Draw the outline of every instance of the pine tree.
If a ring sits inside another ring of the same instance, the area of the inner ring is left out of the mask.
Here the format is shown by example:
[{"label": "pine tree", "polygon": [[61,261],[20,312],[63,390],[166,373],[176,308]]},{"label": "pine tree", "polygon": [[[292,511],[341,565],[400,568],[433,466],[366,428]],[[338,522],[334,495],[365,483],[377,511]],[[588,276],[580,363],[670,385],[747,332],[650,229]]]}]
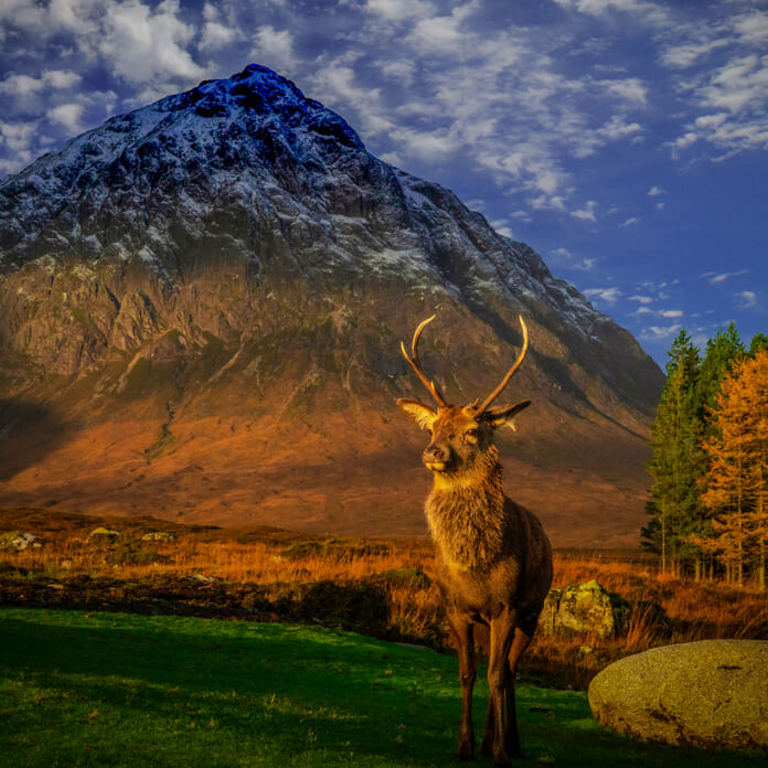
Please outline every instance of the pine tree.
[{"label": "pine tree", "polygon": [[[708,339],[704,357],[701,362],[695,397],[697,405],[699,430],[698,445],[694,450],[695,456],[693,461],[699,487],[706,473],[708,459],[701,443],[713,437],[714,429],[711,414],[717,402],[724,376],[745,356],[745,349],[734,323],[732,321],[726,329],[720,328],[713,338]],[[714,523],[711,510],[700,501],[693,513],[688,539],[689,546],[694,552],[697,577],[703,566],[702,559],[707,559],[712,571],[712,552],[710,548],[695,544],[694,542],[712,535]]]},{"label": "pine tree", "polygon": [[707,342],[705,355],[701,363],[699,378],[697,384],[697,397],[701,411],[700,417],[704,423],[709,422],[709,412],[715,406],[723,377],[730,369],[734,361],[740,361],[745,356],[745,350],[735,326],[732,321],[726,329],[719,329],[714,337],[710,338]]},{"label": "pine tree", "polygon": [[758,333],[752,338],[748,354],[749,357],[754,357],[759,353],[757,352],[768,350],[768,334],[762,333]]},{"label": "pine tree", "polygon": [[652,457],[650,465],[652,503],[648,508],[654,519],[643,531],[651,546],[660,552],[663,572],[670,565],[676,571],[680,560],[690,554],[691,547],[688,537],[694,528],[700,506],[697,479],[701,465],[699,443],[701,431],[698,402],[696,396],[699,371],[699,354],[688,335],[683,329],[673,343],[667,368],[667,378],[652,427]]}]

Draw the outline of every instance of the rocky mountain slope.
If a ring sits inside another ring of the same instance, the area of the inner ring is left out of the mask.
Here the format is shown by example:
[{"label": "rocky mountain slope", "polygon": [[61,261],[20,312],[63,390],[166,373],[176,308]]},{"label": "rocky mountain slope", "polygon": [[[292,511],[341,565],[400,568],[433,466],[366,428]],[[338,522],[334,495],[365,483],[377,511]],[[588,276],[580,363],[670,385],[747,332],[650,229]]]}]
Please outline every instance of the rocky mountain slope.
[{"label": "rocky mountain slope", "polygon": [[517,313],[526,315],[532,349],[509,389],[510,399],[532,398],[515,434],[501,439],[509,494],[540,512],[558,545],[593,546],[635,543],[642,514],[648,426],[663,375],[628,332],[594,309],[570,284],[554,278],[534,250],[500,235],[448,190],[400,171],[370,155],[348,123],[272,71],[254,64],[228,80],[217,80],[108,121],[0,183],[0,493],[6,505],[46,505],[95,513],[142,513],[222,524],[265,523],[312,530],[395,535],[425,532],[421,507],[429,480],[419,461],[423,438],[394,406],[396,396],[424,396],[398,351],[424,316],[439,314],[422,341],[424,363],[452,400],[467,401],[488,393],[509,365],[520,342]]}]

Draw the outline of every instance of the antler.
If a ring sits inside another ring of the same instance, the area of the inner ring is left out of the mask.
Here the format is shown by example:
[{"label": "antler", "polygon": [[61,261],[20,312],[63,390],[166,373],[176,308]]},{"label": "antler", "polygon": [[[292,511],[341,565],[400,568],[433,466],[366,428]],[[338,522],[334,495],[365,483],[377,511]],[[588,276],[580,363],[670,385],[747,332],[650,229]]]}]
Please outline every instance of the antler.
[{"label": "antler", "polygon": [[432,316],[421,322],[415,330],[411,346],[412,352],[412,356],[408,355],[404,344],[401,340],[401,351],[406,360],[411,366],[418,377],[436,401],[441,406],[447,406],[447,403],[435,383],[428,378],[422,369],[418,358],[417,347],[422,331],[436,316]]},{"label": "antler", "polygon": [[522,316],[518,316],[522,328],[523,336],[523,346],[516,360],[504,377],[501,382],[483,402],[481,405],[476,408],[477,413],[484,413],[505,388],[525,357],[528,347],[528,335],[527,328]]}]

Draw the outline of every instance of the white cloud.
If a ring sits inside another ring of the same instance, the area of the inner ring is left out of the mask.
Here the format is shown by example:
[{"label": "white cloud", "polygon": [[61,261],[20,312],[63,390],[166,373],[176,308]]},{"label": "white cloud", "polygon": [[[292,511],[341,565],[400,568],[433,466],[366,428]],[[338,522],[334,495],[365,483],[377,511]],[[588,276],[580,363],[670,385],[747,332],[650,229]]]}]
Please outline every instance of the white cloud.
[{"label": "white cloud", "polygon": [[640,21],[657,26],[668,24],[669,15],[663,6],[643,0],[554,0],[561,6],[574,9],[581,13],[594,16],[600,16],[615,12],[621,12],[634,15]]},{"label": "white cloud", "polygon": [[598,262],[598,258],[586,258],[578,259],[566,248],[561,247],[553,250],[551,253],[556,264],[561,268],[579,271],[589,271],[593,269]]},{"label": "white cloud", "polygon": [[294,42],[292,33],[288,29],[276,30],[272,25],[262,25],[256,32],[254,39],[254,46],[249,55],[250,59],[269,67],[282,74],[291,73],[296,65],[296,61],[293,50]]},{"label": "white cloud", "polygon": [[0,84],[0,92],[7,95],[20,96],[37,93],[44,87],[41,79],[22,74],[23,75],[8,75]]},{"label": "white cloud", "polygon": [[759,57],[755,53],[732,60],[716,71],[708,84],[697,91],[702,104],[706,107],[716,109],[726,109],[732,113],[741,111],[751,105],[764,104],[768,93],[768,56]]},{"label": "white cloud", "polygon": [[636,217],[630,217],[620,224],[619,223],[619,227],[627,227],[632,226],[638,223],[639,223],[639,219]]},{"label": "white cloud", "polygon": [[392,80],[397,81],[406,86],[411,86],[414,80],[414,76],[416,68],[414,62],[407,60],[389,60],[378,62],[379,71],[386,77]]},{"label": "white cloud", "polygon": [[376,15],[384,20],[396,22],[431,15],[434,11],[434,7],[431,3],[420,0],[367,0],[360,10]]},{"label": "white cloud", "polygon": [[[402,144],[405,152],[412,156],[428,162],[438,162],[454,154],[460,145],[458,136],[453,132],[440,129],[432,131],[422,131],[412,128],[400,127],[391,130],[391,137]],[[382,130],[386,129],[386,123],[382,121]]]},{"label": "white cloud", "polygon": [[622,291],[617,287],[611,287],[607,288],[594,288],[583,290],[584,295],[591,299],[598,299],[611,304],[615,303],[622,295]]},{"label": "white cloud", "polygon": [[3,144],[15,152],[20,153],[28,150],[38,129],[38,121],[10,123],[0,119],[0,138]]},{"label": "white cloud", "polygon": [[396,167],[401,167],[403,161],[399,154],[395,152],[385,152],[378,155],[381,160],[387,163]]},{"label": "white cloud", "polygon": [[757,297],[755,292],[751,291],[743,291],[737,294],[737,296],[741,300],[741,304],[742,308],[751,308],[756,306],[757,301]]},{"label": "white cloud", "polygon": [[[462,25],[466,18],[479,8],[478,0],[468,0],[470,1],[454,7],[450,14],[438,16],[432,15],[420,19],[411,30],[406,40],[408,44],[421,50],[436,53],[450,53],[458,46],[462,46],[466,38]],[[418,8],[420,4],[416,2],[413,7]]]},{"label": "white cloud", "polygon": [[178,81],[187,84],[200,80],[206,75],[205,69],[195,63],[186,47],[191,41],[195,33],[194,27],[179,19],[179,0],[164,0],[153,9],[136,0],[130,0],[124,3],[108,5],[104,19],[104,36],[99,45],[99,51],[105,58],[116,75],[133,84],[149,84],[156,80],[165,81]]},{"label": "white cloud", "polygon": [[370,88],[359,84],[355,68],[341,59],[337,59],[319,68],[310,79],[313,95],[328,106],[342,112],[346,112],[344,106],[352,107],[359,119],[359,126],[365,136],[387,133],[390,139],[395,141],[396,147],[392,150],[401,156],[412,152],[418,156],[423,151],[426,157],[432,156],[429,150],[430,141],[429,131],[423,132],[409,126],[398,127],[393,123],[387,110],[381,99],[381,88]]},{"label": "white cloud", "polygon": [[199,50],[209,52],[216,51],[240,39],[242,34],[240,30],[229,27],[217,21],[208,21],[204,26],[202,36],[199,45]]},{"label": "white cloud", "polygon": [[683,310],[661,310],[657,313],[662,317],[667,319],[678,318],[683,316]]},{"label": "white cloud", "polygon": [[660,326],[654,325],[642,330],[640,334],[641,338],[648,340],[652,340],[656,341],[668,338],[678,333],[682,328],[682,324],[676,323],[668,326]]},{"label": "white cloud", "polygon": [[675,152],[686,149],[701,141],[707,142],[730,153],[753,149],[764,149],[768,142],[768,55],[751,54],[733,57],[724,65],[706,74],[694,85],[689,86],[688,90],[695,101],[694,108],[704,111],[686,124],[684,133],[671,144]]},{"label": "white cloud", "polygon": [[72,71],[66,70],[44,70],[39,78],[24,74],[16,75],[8,75],[4,80],[0,81],[0,93],[11,96],[27,96],[31,94],[37,94],[46,89],[67,89],[78,85],[82,79],[80,75]]},{"label": "white cloud", "polygon": [[595,209],[597,205],[596,201],[589,200],[586,204],[585,208],[569,212],[571,216],[580,220],[596,222]]},{"label": "white cloud", "polygon": [[618,80],[604,80],[598,81],[597,85],[619,99],[640,104],[645,104],[647,99],[647,88],[639,78],[634,77]]},{"label": "white cloud", "polygon": [[701,277],[706,279],[712,285],[720,284],[732,277],[740,276],[749,273],[748,269],[743,269],[738,271],[721,273],[707,272],[702,274]]},{"label": "white cloud", "polygon": [[629,296],[629,300],[638,302],[639,304],[646,305],[651,303],[655,300],[651,297],[642,295]]},{"label": "white cloud", "polygon": [[83,105],[76,103],[65,103],[48,110],[46,116],[50,121],[62,125],[70,135],[76,135],[82,132],[83,128],[82,122],[83,110]]},{"label": "white cloud", "polygon": [[699,59],[706,56],[715,50],[729,45],[730,41],[726,38],[717,38],[698,42],[669,45],[663,52],[660,59],[662,64],[668,67],[678,69],[684,69],[692,66],[697,63]]},{"label": "white cloud", "polygon": [[743,15],[735,19],[733,25],[734,32],[739,36],[742,43],[751,44],[760,44],[768,42],[768,13],[757,10],[751,12]]},{"label": "white cloud", "polygon": [[665,194],[664,190],[658,186],[654,185],[655,186],[651,187],[647,193],[647,196],[654,197],[659,196]]},{"label": "white cloud", "polygon": [[642,127],[638,122],[627,123],[622,116],[614,116],[598,130],[598,134],[612,140],[620,139],[631,136],[643,131]]}]

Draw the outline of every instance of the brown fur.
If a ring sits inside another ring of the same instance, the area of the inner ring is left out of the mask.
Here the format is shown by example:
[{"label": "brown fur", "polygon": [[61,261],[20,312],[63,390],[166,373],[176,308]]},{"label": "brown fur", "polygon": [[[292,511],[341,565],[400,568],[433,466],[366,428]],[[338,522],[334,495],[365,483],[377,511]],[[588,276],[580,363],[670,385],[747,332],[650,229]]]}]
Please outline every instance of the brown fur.
[{"label": "brown fur", "polygon": [[462,759],[472,757],[474,746],[471,712],[472,687],[475,679],[473,628],[478,623],[490,627],[489,668],[491,699],[482,750],[493,754],[495,764],[504,765],[520,751],[514,707],[514,670],[533,633],[552,580],[552,560],[550,544],[536,516],[504,495],[498,452],[492,441],[495,428],[511,422],[511,418],[529,402],[479,413],[471,406],[460,407],[444,405],[434,410],[418,401],[402,399],[397,402],[423,428],[429,429],[433,436],[423,455],[424,464],[433,471],[434,485],[426,503],[426,513],[438,556],[438,581],[445,599],[447,616],[458,652],[463,693],[463,713],[457,753]]}]

